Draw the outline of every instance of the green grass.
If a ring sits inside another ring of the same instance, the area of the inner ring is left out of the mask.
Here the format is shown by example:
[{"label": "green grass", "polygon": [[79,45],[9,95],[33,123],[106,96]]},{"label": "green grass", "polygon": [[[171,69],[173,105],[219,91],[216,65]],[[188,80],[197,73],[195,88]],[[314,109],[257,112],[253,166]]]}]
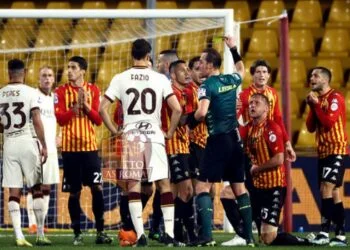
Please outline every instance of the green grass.
[{"label": "green grass", "polygon": [[[53,246],[41,247],[34,247],[30,249],[44,249],[66,250],[77,249],[81,250],[94,249],[113,249],[120,248],[118,242],[116,238],[116,231],[111,231],[107,233],[114,237],[114,242],[110,245],[96,245],[94,242],[96,236],[92,233],[88,233],[84,234],[84,246],[72,246],[72,236],[69,232],[65,231],[58,231],[56,232],[51,232],[47,234],[48,238],[53,242]],[[0,249],[18,249],[20,248],[15,246],[15,238],[12,231],[6,230],[7,231],[2,230],[0,233]],[[216,241],[219,245],[224,241],[229,240],[232,236],[232,234],[217,232],[213,234]],[[319,249],[319,247],[276,247],[259,245],[259,248],[262,247],[276,250],[281,249],[287,250],[288,249]],[[164,249],[170,249],[165,247],[160,244],[153,241],[149,241],[149,247],[154,247],[159,250]],[[32,243],[36,242],[35,241],[35,236],[30,235],[26,235],[26,239]],[[232,247],[221,247],[212,247],[212,249],[232,249]],[[234,249],[247,249],[247,247],[234,247]],[[330,249],[330,247],[322,247],[322,249]]]}]

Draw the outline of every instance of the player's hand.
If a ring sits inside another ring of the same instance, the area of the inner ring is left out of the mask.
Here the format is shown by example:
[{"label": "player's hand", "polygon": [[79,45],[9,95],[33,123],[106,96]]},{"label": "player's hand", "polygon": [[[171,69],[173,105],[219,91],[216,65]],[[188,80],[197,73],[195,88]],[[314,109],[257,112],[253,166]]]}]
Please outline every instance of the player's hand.
[{"label": "player's hand", "polygon": [[250,170],[251,175],[253,176],[258,174],[259,170],[259,166],[254,164],[253,164]]},{"label": "player's hand", "polygon": [[46,147],[42,147],[40,152],[41,158],[41,164],[43,164],[47,161],[48,155],[47,149]]},{"label": "player's hand", "polygon": [[83,106],[86,112],[90,112],[91,108],[91,105],[89,101],[89,96],[88,92],[83,90]]},{"label": "player's hand", "polygon": [[78,103],[82,109],[83,106],[84,100],[84,90],[83,88],[79,88],[78,93]]},{"label": "player's hand", "polygon": [[296,158],[296,154],[294,150],[291,145],[287,145],[285,149],[285,159],[290,162],[295,162]]},{"label": "player's hand", "polygon": [[61,148],[62,144],[62,137],[60,136],[56,136],[56,146],[57,148]]},{"label": "player's hand", "polygon": [[78,103],[74,103],[72,108],[73,112],[77,115],[79,114],[79,104]]},{"label": "player's hand", "polygon": [[306,102],[309,104],[317,104],[319,101],[317,95],[316,96],[315,92],[311,91],[306,98]]},{"label": "player's hand", "polygon": [[169,130],[168,132],[164,132],[163,130],[163,132],[165,139],[169,140],[170,139],[173,137],[173,133],[169,133]]},{"label": "player's hand", "polygon": [[230,49],[236,46],[237,46],[235,40],[232,36],[225,36],[223,37],[226,44]]}]

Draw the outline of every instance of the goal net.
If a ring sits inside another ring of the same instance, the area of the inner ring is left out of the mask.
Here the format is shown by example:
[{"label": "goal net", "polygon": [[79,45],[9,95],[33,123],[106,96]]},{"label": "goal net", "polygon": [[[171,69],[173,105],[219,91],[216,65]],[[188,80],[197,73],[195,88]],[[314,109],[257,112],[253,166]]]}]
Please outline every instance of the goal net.
[{"label": "goal net", "polygon": [[[179,57],[188,62],[193,56],[199,56],[202,50],[208,47],[214,47],[221,53],[224,59],[222,71],[229,72],[233,70],[233,64],[230,52],[225,48],[222,37],[225,33],[235,36],[239,45],[239,26],[234,23],[232,10],[80,10],[0,10],[0,17],[2,21],[0,49],[0,82],[3,86],[8,82],[7,67],[7,61],[16,57],[25,61],[27,70],[26,83],[34,87],[38,87],[39,69],[46,64],[50,66],[55,70],[57,86],[67,82],[67,67],[68,59],[75,55],[83,56],[88,62],[88,69],[86,75],[86,80],[97,84],[103,94],[115,74],[119,73],[132,66],[131,49],[132,42],[138,38],[146,38],[152,43],[154,67],[156,70],[157,56],[161,50],[176,49]],[[110,135],[107,129],[103,125],[97,128],[98,139],[103,162],[105,211],[105,224],[107,228],[114,228],[118,227],[120,220],[118,204],[121,190],[116,186],[115,170],[112,163],[114,159],[115,141]],[[52,188],[49,211],[46,221],[47,228],[70,228],[70,220],[67,207],[69,194],[61,192],[61,185]],[[93,227],[93,217],[90,191],[84,187],[81,198],[82,216],[82,227],[89,228]],[[1,188],[0,195],[0,229],[12,226],[7,207],[8,191]],[[27,227],[28,223],[26,203],[26,197],[24,194],[21,201],[22,227]],[[150,201],[144,214],[145,223],[151,211],[151,203]],[[216,213],[214,223],[222,224],[222,214]],[[27,193],[27,189],[23,189],[23,194]],[[114,106],[109,112],[113,114]]]}]

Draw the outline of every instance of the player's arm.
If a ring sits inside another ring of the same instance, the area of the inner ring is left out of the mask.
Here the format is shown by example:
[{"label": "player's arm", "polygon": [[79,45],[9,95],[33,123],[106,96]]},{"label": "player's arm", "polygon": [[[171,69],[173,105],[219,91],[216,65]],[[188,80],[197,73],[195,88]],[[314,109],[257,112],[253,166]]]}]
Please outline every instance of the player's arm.
[{"label": "player's arm", "polygon": [[306,120],[306,124],[307,130],[311,133],[312,133],[316,131],[316,125],[317,119],[313,109],[311,107]]},{"label": "player's arm", "polygon": [[99,110],[99,114],[101,117],[103,122],[110,132],[114,135],[118,134],[118,130],[114,125],[108,113],[108,110],[110,106],[113,101],[108,98],[107,96],[103,96],[100,105]]},{"label": "player's arm", "polygon": [[41,150],[41,155],[42,159],[41,160],[43,165],[46,162],[47,158],[47,147],[45,139],[44,131],[44,127],[42,122],[40,113],[40,109],[37,107],[38,108],[33,108],[31,111],[32,121],[33,119],[33,124],[37,137],[40,142],[42,147]]},{"label": "player's arm", "polygon": [[343,97],[338,94],[336,94],[329,98],[331,100],[329,108],[325,111],[321,108],[321,106],[319,102],[313,104],[314,108],[315,114],[319,122],[327,129],[331,129],[339,118],[341,114],[341,109],[340,107],[344,105],[344,101]]},{"label": "player's arm", "polygon": [[63,126],[69,123],[72,118],[79,112],[78,104],[76,102],[73,106],[73,107],[67,110],[66,107],[63,89],[62,88],[58,88],[55,93],[55,99],[54,103],[55,109],[55,114],[57,121],[60,126]]},{"label": "player's arm", "polygon": [[241,57],[238,52],[238,49],[235,42],[233,37],[229,36],[225,36],[224,39],[226,44],[229,48],[231,52],[233,59],[233,60],[235,64],[236,72],[240,75],[241,79],[243,79],[245,74],[245,69],[244,64]]},{"label": "player's arm", "polygon": [[283,122],[282,115],[279,106],[279,100],[277,95],[275,92],[275,104],[273,114],[273,120],[278,124],[282,131],[283,139],[287,155],[286,159],[289,161],[294,162],[296,159],[296,155],[291,143],[289,139],[289,136],[286,130],[285,126]]},{"label": "player's arm", "polygon": [[99,114],[100,97],[100,93],[99,89],[95,86],[94,85],[92,96],[92,98],[91,107],[88,101],[88,96],[87,92],[84,92],[84,96],[83,109],[84,112],[93,123],[98,126],[102,124],[102,120]]},{"label": "player's arm", "polygon": [[171,94],[173,95],[168,96],[166,99],[168,107],[171,109],[172,113],[170,121],[170,125],[168,130],[165,136],[168,139],[170,139],[173,135],[178,125],[182,113],[182,109],[175,95]]},{"label": "player's arm", "polygon": [[275,124],[271,126],[268,130],[266,130],[264,134],[264,138],[267,143],[270,152],[272,152],[273,156],[268,160],[262,164],[261,165],[257,165],[253,164],[251,170],[250,170],[252,175],[256,174],[260,172],[268,169],[275,168],[280,165],[283,164],[284,160],[284,150],[283,135],[281,129],[278,124],[275,123]]},{"label": "player's arm", "polygon": [[205,118],[208,112],[209,107],[210,103],[210,101],[211,100],[203,98],[205,99],[201,99],[198,104],[198,108],[195,113],[194,116],[194,118],[198,121],[203,121]]}]

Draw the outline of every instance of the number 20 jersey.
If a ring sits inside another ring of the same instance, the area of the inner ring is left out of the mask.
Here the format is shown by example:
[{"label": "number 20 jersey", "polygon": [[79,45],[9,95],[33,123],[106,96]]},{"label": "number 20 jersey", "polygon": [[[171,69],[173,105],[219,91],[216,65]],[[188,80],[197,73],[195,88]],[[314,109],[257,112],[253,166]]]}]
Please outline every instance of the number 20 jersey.
[{"label": "number 20 jersey", "polygon": [[[173,94],[170,81],[163,75],[145,67],[134,67],[114,76],[105,94],[105,95],[109,100],[114,101],[117,99],[121,100],[124,119],[124,132],[133,129],[141,129],[146,128],[145,123],[151,124],[152,129],[156,133],[153,135],[148,133],[148,137],[154,142],[164,143],[164,137],[161,131],[161,114],[162,102]],[[140,127],[136,125],[141,124]],[[142,125],[141,122],[145,122]]]},{"label": "number 20 jersey", "polygon": [[23,136],[28,137],[32,137],[30,126],[30,112],[34,109],[39,108],[39,98],[37,93],[35,89],[23,84],[9,84],[4,87],[0,89],[0,115],[1,123],[4,128],[5,141],[9,138],[11,138]]}]

